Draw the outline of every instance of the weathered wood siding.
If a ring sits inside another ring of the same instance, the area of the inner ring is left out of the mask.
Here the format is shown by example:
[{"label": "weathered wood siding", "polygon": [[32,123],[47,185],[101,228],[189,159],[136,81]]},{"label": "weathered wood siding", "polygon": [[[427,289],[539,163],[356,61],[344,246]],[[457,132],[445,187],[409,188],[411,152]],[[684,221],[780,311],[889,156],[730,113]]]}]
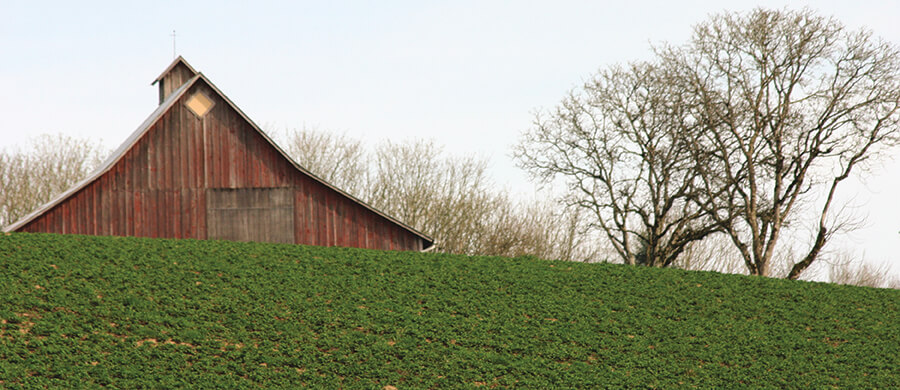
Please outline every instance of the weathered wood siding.
[{"label": "weathered wood siding", "polygon": [[239,241],[266,241],[284,243],[294,243],[294,200],[292,188],[242,188],[234,189],[227,189],[208,189],[207,194],[207,215],[208,235],[210,239],[221,239]]},{"label": "weathered wood siding", "polygon": [[[225,189],[254,188],[283,188],[291,194],[293,214],[293,242],[302,244],[400,250],[421,250],[426,243],[422,238],[298,170],[286,159],[236,111],[203,81],[199,80],[106,172],[96,180],[19,229],[26,232],[210,239],[208,210],[209,192]],[[211,111],[202,118],[197,117],[183,103],[196,91],[204,92],[216,102]],[[252,238],[262,241],[279,242],[285,238],[273,235]]]},{"label": "weathered wood siding", "polygon": [[196,73],[183,62],[176,62],[172,68],[165,75],[165,76],[158,80],[159,86],[159,104],[162,104],[170,94],[192,78]]}]

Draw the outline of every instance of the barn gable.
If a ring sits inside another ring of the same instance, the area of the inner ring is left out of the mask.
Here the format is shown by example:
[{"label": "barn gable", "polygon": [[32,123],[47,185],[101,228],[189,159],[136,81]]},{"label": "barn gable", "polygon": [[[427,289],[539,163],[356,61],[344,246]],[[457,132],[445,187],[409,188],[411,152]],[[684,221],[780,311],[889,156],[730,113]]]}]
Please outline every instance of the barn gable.
[{"label": "barn gable", "polygon": [[260,241],[402,250],[423,250],[432,246],[432,239],[318,178],[295,162],[200,72],[196,71],[180,56],[153,83],[159,83],[161,104],[94,174],[19,221],[7,227],[4,231],[47,232],[80,234]]}]

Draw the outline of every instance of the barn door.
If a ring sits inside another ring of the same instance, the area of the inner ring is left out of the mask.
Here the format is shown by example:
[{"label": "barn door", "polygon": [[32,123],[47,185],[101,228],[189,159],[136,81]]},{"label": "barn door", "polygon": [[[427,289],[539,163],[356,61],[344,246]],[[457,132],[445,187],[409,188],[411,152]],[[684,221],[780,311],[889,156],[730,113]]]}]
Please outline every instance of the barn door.
[{"label": "barn door", "polygon": [[249,188],[231,189],[207,189],[207,216],[208,238],[241,241],[273,242],[282,243],[294,243],[294,214],[292,190],[288,188]]}]

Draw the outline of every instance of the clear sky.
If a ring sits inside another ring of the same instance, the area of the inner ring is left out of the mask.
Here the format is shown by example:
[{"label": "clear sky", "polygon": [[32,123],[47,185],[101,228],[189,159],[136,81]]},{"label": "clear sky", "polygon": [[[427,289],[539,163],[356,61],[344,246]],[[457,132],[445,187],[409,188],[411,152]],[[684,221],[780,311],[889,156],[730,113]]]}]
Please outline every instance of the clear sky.
[{"label": "clear sky", "polygon": [[[56,132],[98,140],[115,149],[156,107],[157,90],[149,84],[173,60],[172,30],[176,31],[178,53],[209,78],[259,125],[268,130],[309,127],[340,132],[374,143],[384,139],[400,141],[416,137],[433,139],[452,154],[474,153],[490,158],[496,183],[520,194],[533,189],[510,157],[510,147],[529,126],[535,110],[552,107],[570,90],[603,66],[650,57],[650,45],[663,42],[682,43],[690,36],[691,26],[722,10],[748,10],[758,5],[777,8],[808,6],[824,15],[833,15],[851,28],[864,27],[900,45],[899,1],[444,1],[351,1],[231,2],[225,1],[61,2],[0,0],[0,148],[24,144],[33,135]],[[832,246],[877,261],[893,261],[900,273],[900,163],[893,161],[883,165],[867,183],[846,188],[845,194],[868,216],[868,226]]]}]

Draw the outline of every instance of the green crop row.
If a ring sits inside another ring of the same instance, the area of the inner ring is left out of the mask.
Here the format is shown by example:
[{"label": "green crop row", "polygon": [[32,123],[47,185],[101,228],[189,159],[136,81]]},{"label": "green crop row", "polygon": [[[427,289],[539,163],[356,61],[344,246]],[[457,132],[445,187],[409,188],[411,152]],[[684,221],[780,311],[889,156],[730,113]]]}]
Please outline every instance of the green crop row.
[{"label": "green crop row", "polygon": [[875,289],[680,270],[562,262],[523,258],[477,257],[272,244],[31,234],[0,235],[0,387],[118,387],[125,388],[222,387],[407,388],[452,388],[743,387],[747,388],[900,387],[900,291]]}]

